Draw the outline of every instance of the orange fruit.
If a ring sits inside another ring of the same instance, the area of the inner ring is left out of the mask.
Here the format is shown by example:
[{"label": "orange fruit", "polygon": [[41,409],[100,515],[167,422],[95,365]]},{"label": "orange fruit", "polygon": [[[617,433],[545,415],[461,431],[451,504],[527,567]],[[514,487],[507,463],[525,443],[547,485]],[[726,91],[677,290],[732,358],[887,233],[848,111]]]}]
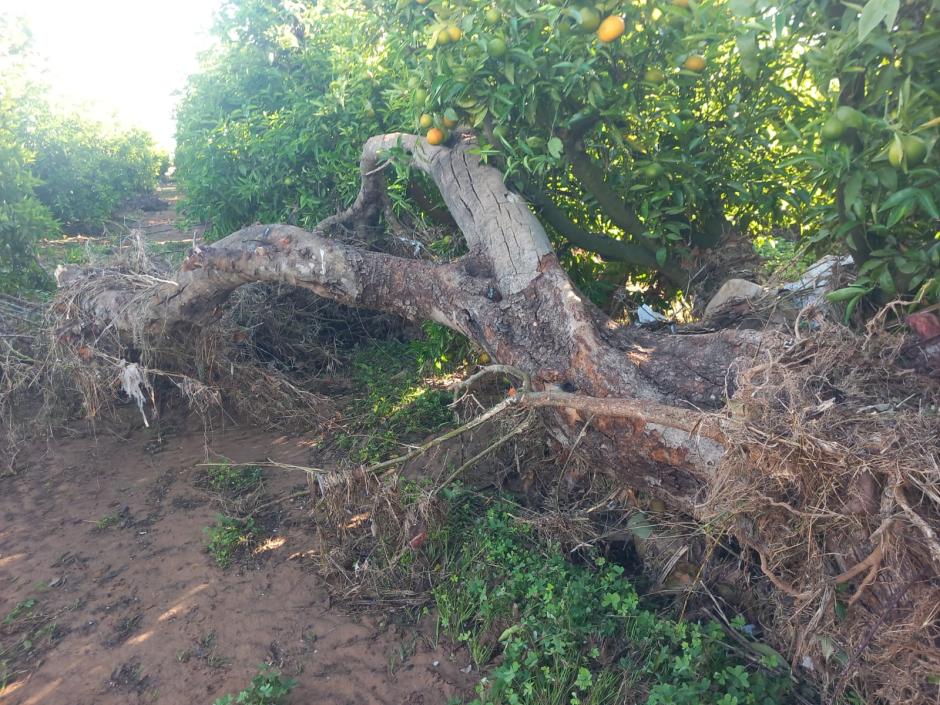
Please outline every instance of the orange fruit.
[{"label": "orange fruit", "polygon": [[903,144],[904,154],[908,166],[913,167],[919,165],[925,160],[927,152],[927,147],[925,142],[916,136],[908,135],[901,138]]},{"label": "orange fruit", "polygon": [[597,30],[601,22],[600,14],[593,7],[583,7],[578,10],[580,18],[579,24],[581,29],[586,32],[592,32]]},{"label": "orange fruit", "polygon": [[702,72],[706,66],[705,58],[700,55],[695,54],[688,57],[683,64],[683,67],[691,71],[698,73]]},{"label": "orange fruit", "polygon": [[504,56],[507,51],[507,46],[505,41],[499,37],[495,37],[488,42],[487,49],[488,54],[492,57],[497,58]]},{"label": "orange fruit", "polygon": [[433,117],[429,114],[425,113],[420,116],[419,121],[419,127],[426,129],[430,128],[433,124]]},{"label": "orange fruit", "polygon": [[837,117],[833,115],[824,123],[821,129],[821,138],[826,141],[835,141],[842,138],[846,131],[846,125]]},{"label": "orange fruit", "polygon": [[610,43],[622,36],[625,30],[625,23],[622,17],[615,15],[611,15],[604,19],[597,31],[597,35],[600,41],[604,43]]},{"label": "orange fruit", "polygon": [[430,145],[434,146],[442,144],[445,138],[444,132],[438,128],[431,128],[426,135],[427,140]]},{"label": "orange fruit", "polygon": [[688,8],[690,3],[689,4],[689,0],[672,0],[672,4],[676,6],[684,8]]},{"label": "orange fruit", "polygon": [[437,36],[437,45],[446,45],[450,40],[450,35],[447,29],[441,29]]},{"label": "orange fruit", "polygon": [[441,121],[445,128],[452,128],[457,125],[457,120],[451,119],[446,116],[442,117]]},{"label": "orange fruit", "polygon": [[900,168],[903,162],[904,156],[903,143],[898,139],[893,139],[888,152],[888,157],[890,164],[896,168]]},{"label": "orange fruit", "polygon": [[450,25],[446,30],[450,41],[455,42],[459,40],[462,36],[462,31],[456,25]]}]

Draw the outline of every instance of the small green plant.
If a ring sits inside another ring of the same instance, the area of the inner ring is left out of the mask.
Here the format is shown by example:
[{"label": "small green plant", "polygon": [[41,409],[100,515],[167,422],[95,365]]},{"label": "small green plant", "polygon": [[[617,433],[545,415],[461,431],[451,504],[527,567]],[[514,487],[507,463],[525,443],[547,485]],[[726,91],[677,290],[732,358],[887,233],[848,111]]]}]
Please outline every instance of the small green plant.
[{"label": "small green plant", "polygon": [[120,518],[117,514],[108,514],[103,516],[96,522],[95,527],[98,531],[103,531],[115,525],[119,522]]},{"label": "small green plant", "polygon": [[262,483],[262,468],[252,465],[233,465],[226,463],[220,463],[209,467],[206,473],[206,482],[209,488],[220,493],[232,496],[242,495],[255,489]]},{"label": "small green plant", "polygon": [[363,349],[355,356],[352,366],[352,378],[365,392],[365,396],[356,403],[352,410],[355,415],[350,432],[339,439],[341,447],[355,450],[359,460],[365,462],[380,461],[399,449],[402,439],[410,436],[423,436],[438,430],[452,422],[454,416],[448,406],[452,398],[447,391],[434,385],[434,378],[452,371],[462,364],[469,352],[466,342],[444,327],[436,324],[426,324],[423,338],[406,342],[396,341],[383,341]]},{"label": "small green plant", "polygon": [[208,539],[207,550],[220,568],[227,568],[237,554],[247,549],[252,544],[257,533],[257,529],[252,518],[240,519],[219,515],[214,525],[205,529]]},{"label": "small green plant", "polygon": [[454,641],[465,644],[478,667],[486,667],[498,652],[502,656],[477,687],[475,704],[568,703],[578,705],[623,702],[628,694],[647,693],[646,705],[776,705],[793,701],[790,679],[750,665],[735,654],[719,624],[676,621],[643,607],[633,586],[624,578],[623,568],[596,556],[589,565],[570,563],[559,547],[536,536],[530,526],[515,519],[512,504],[499,499],[486,510],[477,502],[454,506],[455,523],[432,536],[427,546],[443,577],[433,589],[441,629]]},{"label": "small green plant", "polygon": [[8,625],[20,618],[29,615],[38,606],[38,600],[35,598],[26,598],[17,604],[7,615],[3,621],[3,625]]},{"label": "small green plant", "polygon": [[234,695],[228,694],[216,700],[213,705],[281,705],[292,690],[296,685],[296,680],[285,678],[276,671],[265,668],[258,673],[252,680],[251,685],[247,688]]}]

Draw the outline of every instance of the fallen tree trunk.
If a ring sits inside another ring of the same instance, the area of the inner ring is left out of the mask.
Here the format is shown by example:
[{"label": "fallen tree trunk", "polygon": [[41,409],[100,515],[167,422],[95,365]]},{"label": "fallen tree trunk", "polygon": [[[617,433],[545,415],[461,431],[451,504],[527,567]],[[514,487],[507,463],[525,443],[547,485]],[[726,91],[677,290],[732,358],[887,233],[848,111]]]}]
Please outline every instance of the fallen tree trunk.
[{"label": "fallen tree trunk", "polygon": [[[435,147],[411,135],[385,135],[368,140],[361,160],[362,188],[350,209],[324,221],[311,231],[285,225],[255,225],[190,253],[175,279],[130,287],[125,279],[85,288],[68,299],[70,306],[97,329],[112,328],[130,341],[188,334],[217,318],[225,301],[238,287],[253,282],[280,282],[308,289],[321,296],[351,306],[393,313],[413,321],[434,320],[473,340],[494,360],[527,371],[536,390],[560,390],[586,397],[629,399],[661,407],[658,424],[604,414],[602,407],[564,413],[562,428],[576,435],[588,416],[594,416],[608,460],[629,483],[651,487],[687,507],[714,468],[720,453],[714,440],[699,438],[686,430],[695,425],[695,409],[718,409],[725,398],[728,368],[737,357],[752,354],[760,338],[752,332],[727,330],[715,333],[683,334],[655,333],[615,325],[577,291],[555,257],[544,229],[521,197],[506,187],[499,171],[481,163],[467,140],[450,147]],[[386,201],[382,157],[390,150],[404,150],[413,165],[433,178],[465,239],[469,253],[453,262],[439,264],[346,246],[328,235],[337,224],[350,228],[373,226]]]},{"label": "fallen tree trunk", "polygon": [[[710,536],[734,537],[739,562],[750,566],[741,581],[763,575],[782,649],[824,671],[836,641],[851,664],[869,662],[878,692],[914,702],[927,693],[927,679],[938,669],[935,580],[940,561],[940,468],[937,418],[918,411],[938,401],[936,386],[925,387],[912,377],[869,391],[880,380],[877,354],[855,362],[851,345],[834,336],[784,341],[774,334],[732,329],[713,332],[625,327],[614,323],[580,294],[558,262],[543,228],[523,198],[507,188],[499,171],[480,162],[469,139],[440,147],[408,134],[370,138],[362,151],[360,192],[353,206],[307,231],[288,225],[253,225],[209,246],[193,249],[173,279],[107,275],[75,280],[61,289],[56,306],[71,323],[64,334],[80,345],[112,333],[126,347],[144,350],[170,338],[192,337],[220,316],[227,298],[242,285],[257,282],[284,282],[348,306],[393,313],[412,321],[434,320],[470,338],[497,363],[520,370],[527,380],[517,403],[550,413],[549,426],[561,451],[575,447],[618,483],[710,525]],[[466,242],[469,253],[446,264],[399,257],[347,245],[330,236],[339,225],[364,242],[389,203],[383,169],[394,153],[433,179]],[[898,419],[866,416],[869,402],[897,394]],[[852,617],[836,620],[838,585],[851,588]],[[891,624],[882,636],[869,633],[871,625]],[[850,410],[838,410],[847,395],[854,400]]]}]

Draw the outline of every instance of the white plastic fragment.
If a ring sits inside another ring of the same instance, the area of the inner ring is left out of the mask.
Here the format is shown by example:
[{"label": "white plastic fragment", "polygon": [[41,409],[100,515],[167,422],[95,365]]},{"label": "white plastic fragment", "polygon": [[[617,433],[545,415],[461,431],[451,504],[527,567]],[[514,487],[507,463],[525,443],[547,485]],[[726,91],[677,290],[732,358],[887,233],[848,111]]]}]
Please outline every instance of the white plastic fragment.
[{"label": "white plastic fragment", "polygon": [[649,305],[644,303],[636,310],[637,322],[641,324],[645,324],[668,321],[669,319],[665,316],[652,309]]},{"label": "white plastic fragment", "polygon": [[830,289],[830,282],[835,271],[839,269],[853,266],[855,260],[850,256],[843,256],[827,255],[816,262],[807,269],[797,281],[784,284],[782,288],[795,293],[797,305],[801,307],[823,304],[825,300],[824,296]]},{"label": "white plastic fragment", "polygon": [[124,393],[136,402],[142,416],[145,426],[149,428],[149,423],[143,406],[147,403],[145,392],[152,398],[153,394],[153,389],[146,377],[137,363],[129,363],[125,360],[121,360],[121,386]]}]

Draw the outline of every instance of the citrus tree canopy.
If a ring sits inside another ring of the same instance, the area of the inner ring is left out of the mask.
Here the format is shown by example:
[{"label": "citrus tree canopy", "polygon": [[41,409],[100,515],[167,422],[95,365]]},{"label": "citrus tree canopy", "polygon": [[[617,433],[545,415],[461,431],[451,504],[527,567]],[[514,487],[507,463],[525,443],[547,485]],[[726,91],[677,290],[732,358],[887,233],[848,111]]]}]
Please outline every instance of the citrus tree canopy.
[{"label": "citrus tree canopy", "polygon": [[[940,20],[933,0],[871,0],[862,7],[823,0],[678,0],[602,1],[593,5],[561,0],[332,0],[322,3],[242,0],[225,5],[215,25],[220,42],[191,82],[179,114],[179,171],[192,217],[210,219],[218,236],[257,220],[310,225],[350,203],[357,189],[356,159],[368,136],[395,130],[423,133],[435,145],[472,130],[482,157],[502,169],[510,186],[532,202],[565,264],[583,291],[602,304],[624,280],[650,283],[646,296],[689,288],[704,253],[732,232],[762,244],[795,243],[815,253],[852,253],[860,270],[855,285],[837,294],[852,309],[868,294],[874,302],[908,294],[930,302],[940,295],[938,230],[940,97]],[[432,210],[438,197],[419,181],[392,187],[397,210]]]}]

